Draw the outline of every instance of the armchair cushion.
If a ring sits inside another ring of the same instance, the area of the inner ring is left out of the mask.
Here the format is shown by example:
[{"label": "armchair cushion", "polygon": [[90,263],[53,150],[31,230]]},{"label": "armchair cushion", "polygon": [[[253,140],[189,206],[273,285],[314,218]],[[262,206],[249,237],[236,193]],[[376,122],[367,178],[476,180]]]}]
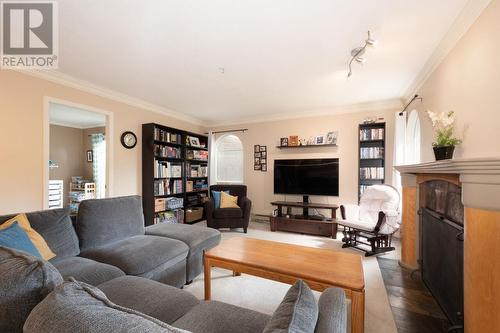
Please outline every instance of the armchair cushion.
[{"label": "armchair cushion", "polygon": [[242,208],[217,208],[219,209],[215,209],[213,214],[215,218],[223,219],[226,218],[241,218],[243,217],[243,213],[241,209]]},{"label": "armchair cushion", "polygon": [[221,200],[221,193],[223,192],[229,194],[229,191],[211,191],[212,196],[214,201],[214,204],[215,208],[220,208]]},{"label": "armchair cushion", "polygon": [[[350,204],[344,204],[346,205],[341,205],[341,209],[342,213],[343,214],[342,219],[349,219],[347,220],[353,219],[358,220],[359,218],[359,207],[358,205]],[[345,213],[345,217],[344,215]]]}]

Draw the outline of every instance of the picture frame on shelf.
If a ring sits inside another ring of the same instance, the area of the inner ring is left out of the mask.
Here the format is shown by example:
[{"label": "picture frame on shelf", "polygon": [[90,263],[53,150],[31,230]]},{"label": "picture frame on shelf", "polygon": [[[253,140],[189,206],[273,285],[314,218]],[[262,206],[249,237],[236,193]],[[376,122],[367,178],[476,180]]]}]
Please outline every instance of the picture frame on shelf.
[{"label": "picture frame on shelf", "polygon": [[299,137],[296,135],[292,135],[294,136],[289,136],[288,145],[291,146],[298,146],[299,144]]},{"label": "picture frame on shelf", "polygon": [[195,147],[200,147],[200,143],[199,138],[191,136],[188,136],[188,141],[190,146]]},{"label": "picture frame on shelf", "polygon": [[325,136],[323,135],[319,135],[315,137],[315,145],[321,145],[325,144]]},{"label": "picture frame on shelf", "polygon": [[306,145],[315,145],[315,137],[311,136],[311,138],[310,136],[306,143]]},{"label": "picture frame on shelf", "polygon": [[326,138],[326,144],[337,144],[337,132],[333,131],[329,132],[328,131]]},{"label": "picture frame on shelf", "polygon": [[288,138],[281,138],[280,141],[280,146],[284,147],[288,146]]}]

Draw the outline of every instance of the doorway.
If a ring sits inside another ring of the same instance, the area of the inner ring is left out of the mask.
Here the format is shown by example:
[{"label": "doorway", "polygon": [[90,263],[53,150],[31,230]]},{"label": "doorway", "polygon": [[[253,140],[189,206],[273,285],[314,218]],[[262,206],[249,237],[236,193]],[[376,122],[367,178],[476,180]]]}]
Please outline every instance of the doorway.
[{"label": "doorway", "polygon": [[110,196],[110,146],[108,137],[112,137],[111,128],[111,122],[112,114],[86,106],[47,98],[45,108],[44,162],[46,166],[44,190],[44,209],[69,208],[71,215],[76,215],[81,201],[89,199],[98,199]]}]

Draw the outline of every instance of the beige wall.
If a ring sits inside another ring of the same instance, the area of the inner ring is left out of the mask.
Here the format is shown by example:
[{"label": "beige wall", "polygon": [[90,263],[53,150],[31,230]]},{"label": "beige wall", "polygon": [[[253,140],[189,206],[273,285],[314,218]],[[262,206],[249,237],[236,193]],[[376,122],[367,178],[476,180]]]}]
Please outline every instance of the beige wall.
[{"label": "beige wall", "polygon": [[[272,210],[271,201],[284,199],[284,195],[273,195],[273,159],[315,158],[324,157],[339,157],[339,197],[310,196],[310,200],[314,202],[333,203],[357,203],[358,171],[358,125],[367,117],[371,116],[384,117],[387,124],[386,180],[387,184],[392,182],[392,156],[394,120],[395,109],[379,111],[294,119],[251,124],[244,124],[218,128],[215,130],[248,128],[248,132],[240,133],[235,133],[242,141],[244,148],[244,160],[245,166],[244,181],[248,188],[248,195],[253,204],[252,212],[259,214],[270,214]],[[298,135],[302,138],[324,134],[330,131],[338,131],[338,147],[305,148],[296,150],[288,149],[276,149],[281,137],[287,137],[291,135]],[[266,145],[268,153],[268,172],[253,171],[253,145]],[[286,195],[286,201],[301,201],[302,197]]]},{"label": "beige wall", "polygon": [[463,144],[456,149],[455,158],[466,158],[500,156],[500,142],[498,135],[500,128],[500,39],[498,35],[500,31],[500,0],[493,0],[445,59],[433,73],[418,92],[423,98],[423,103],[415,103],[419,111],[422,124],[422,161],[430,161],[434,160],[431,144],[433,140],[432,126],[425,113],[427,109],[437,112],[452,110],[456,111],[457,121],[456,126],[458,135],[464,140]]},{"label": "beige wall", "polygon": [[44,164],[49,162],[43,160],[43,129],[44,95],[105,110],[114,113],[114,133],[111,139],[114,151],[113,172],[114,176],[113,191],[115,196],[141,193],[141,142],[132,150],[123,148],[120,143],[120,134],[127,130],[133,131],[141,139],[141,123],[156,122],[170,126],[197,132],[204,131],[201,127],[160,114],[135,107],[27,75],[12,71],[0,70],[0,183],[1,187],[0,206],[0,214],[41,209],[43,205],[43,176]]},{"label": "beige wall", "polygon": [[[86,155],[87,150],[92,150],[92,141],[90,135],[93,134],[101,133],[105,134],[105,127],[94,127],[96,128],[91,128],[85,129],[82,131],[83,139],[83,151]],[[92,180],[93,178],[93,164],[90,162],[86,162],[86,157],[85,159],[83,169],[84,170],[82,176],[86,179]]]},{"label": "beige wall", "polygon": [[50,170],[49,175],[51,180],[63,180],[64,188],[64,205],[66,206],[68,202],[68,198],[69,184],[72,176],[76,176],[83,175],[84,171],[84,163],[86,163],[86,159],[83,150],[83,130],[81,129],[55,125],[50,125],[50,153],[49,158],[60,167],[51,169]]}]

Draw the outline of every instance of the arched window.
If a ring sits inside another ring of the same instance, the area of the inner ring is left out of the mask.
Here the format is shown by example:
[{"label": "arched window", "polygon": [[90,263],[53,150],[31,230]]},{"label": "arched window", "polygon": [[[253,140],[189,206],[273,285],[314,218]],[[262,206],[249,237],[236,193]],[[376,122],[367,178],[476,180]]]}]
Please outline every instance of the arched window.
[{"label": "arched window", "polygon": [[242,143],[238,137],[234,135],[225,135],[216,140],[215,148],[216,152],[215,166],[216,170],[216,183],[243,183],[243,147]]}]

